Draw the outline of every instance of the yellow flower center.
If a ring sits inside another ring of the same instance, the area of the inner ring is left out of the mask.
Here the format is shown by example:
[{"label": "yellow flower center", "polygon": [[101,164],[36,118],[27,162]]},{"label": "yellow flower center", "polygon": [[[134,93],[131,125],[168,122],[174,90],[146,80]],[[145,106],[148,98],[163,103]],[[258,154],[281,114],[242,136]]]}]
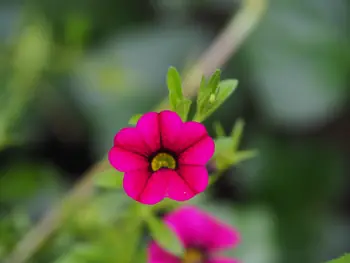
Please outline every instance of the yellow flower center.
[{"label": "yellow flower center", "polygon": [[192,248],[190,248],[185,251],[184,256],[182,260],[182,263],[204,263],[205,261],[205,256],[200,250]]},{"label": "yellow flower center", "polygon": [[159,153],[152,159],[151,163],[151,167],[154,172],[160,170],[158,169],[164,168],[175,169],[176,167],[176,161],[173,156],[167,153]]}]

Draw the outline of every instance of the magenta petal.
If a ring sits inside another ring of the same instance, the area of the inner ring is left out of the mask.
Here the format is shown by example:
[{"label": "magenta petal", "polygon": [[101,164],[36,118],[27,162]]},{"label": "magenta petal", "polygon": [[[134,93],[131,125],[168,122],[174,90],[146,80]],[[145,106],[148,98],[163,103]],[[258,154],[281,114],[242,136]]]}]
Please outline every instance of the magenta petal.
[{"label": "magenta petal", "polygon": [[122,172],[126,172],[134,170],[136,170],[148,167],[148,162],[146,158],[142,156],[125,150],[118,147],[113,147],[109,152],[108,157],[109,161],[113,167]]},{"label": "magenta petal", "polygon": [[151,154],[151,153],[141,136],[139,131],[135,128],[122,128],[116,135],[114,139],[114,146],[116,146],[122,148],[131,152],[137,153],[145,156]]},{"label": "magenta petal", "polygon": [[143,170],[130,171],[130,172],[125,173],[123,180],[123,187],[127,195],[134,199],[134,200],[139,201],[142,193],[146,186],[148,179],[151,175],[151,174],[147,169],[143,169]]},{"label": "magenta petal", "polygon": [[196,194],[203,192],[207,187],[208,186],[209,178],[207,169],[203,166],[179,165],[178,174],[185,180],[192,190],[194,190]]},{"label": "magenta petal", "polygon": [[172,255],[166,251],[161,248],[153,241],[149,246],[148,249],[148,263],[181,263],[181,260],[178,258]]},{"label": "magenta petal", "polygon": [[215,146],[214,142],[212,138],[208,136],[204,138],[197,143],[186,150],[179,156],[179,164],[198,165],[204,165],[210,160],[213,155],[215,150]]},{"label": "magenta petal", "polygon": [[215,258],[217,259],[212,259],[207,262],[208,263],[240,263],[239,261],[235,259],[225,258]]},{"label": "magenta petal", "polygon": [[166,169],[161,169],[151,175],[151,176],[148,180],[145,188],[141,194],[140,201],[139,199],[140,202],[145,204],[152,205],[157,203],[164,199],[168,190],[169,182],[170,177],[169,176]]},{"label": "magenta petal", "polygon": [[178,154],[186,150],[186,149],[200,141],[200,140],[206,136],[208,136],[205,126],[203,124],[191,121],[190,122],[186,122],[182,124],[181,128],[177,137],[177,143],[172,145],[171,150]]},{"label": "magenta petal", "polygon": [[188,184],[178,175],[179,174],[174,171],[170,170],[168,171],[170,179],[169,184],[168,193],[167,197],[176,201],[186,201],[190,199],[196,195],[196,192],[192,190]]},{"label": "magenta petal", "polygon": [[152,152],[156,152],[160,147],[160,136],[159,117],[158,113],[154,112],[150,112],[145,114],[138,120],[136,127],[142,137],[143,140],[151,151]]},{"label": "magenta petal", "polygon": [[209,251],[213,251],[234,246],[239,242],[239,233],[230,226],[220,222],[208,214],[192,206],[185,206],[169,214],[165,217],[165,221],[174,229],[185,245],[197,245],[203,247]]},{"label": "magenta petal", "polygon": [[161,132],[162,146],[167,149],[173,149],[178,143],[177,138],[179,137],[180,133],[179,133],[182,127],[183,123],[181,119],[178,115],[177,113],[170,111],[166,110],[159,113],[160,123],[161,127],[160,128]]}]

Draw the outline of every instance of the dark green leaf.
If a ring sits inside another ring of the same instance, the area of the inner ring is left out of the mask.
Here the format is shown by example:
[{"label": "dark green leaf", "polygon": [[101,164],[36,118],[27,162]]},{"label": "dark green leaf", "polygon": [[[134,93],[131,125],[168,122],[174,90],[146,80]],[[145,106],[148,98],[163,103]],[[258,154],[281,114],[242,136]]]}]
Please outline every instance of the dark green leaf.
[{"label": "dark green leaf", "polygon": [[121,188],[122,186],[123,177],[123,173],[120,172],[112,168],[111,168],[95,175],[95,182],[96,186],[102,187],[105,188]]},{"label": "dark green leaf", "polygon": [[151,234],[152,237],[159,246],[166,250],[171,254],[181,256],[183,253],[184,249],[180,241],[174,232],[165,224],[157,218],[152,215],[151,215],[147,217],[148,228],[149,227]]},{"label": "dark green leaf", "polygon": [[133,116],[132,116],[129,121],[128,124],[132,125],[136,125],[138,121],[142,115],[143,114],[137,114]]}]

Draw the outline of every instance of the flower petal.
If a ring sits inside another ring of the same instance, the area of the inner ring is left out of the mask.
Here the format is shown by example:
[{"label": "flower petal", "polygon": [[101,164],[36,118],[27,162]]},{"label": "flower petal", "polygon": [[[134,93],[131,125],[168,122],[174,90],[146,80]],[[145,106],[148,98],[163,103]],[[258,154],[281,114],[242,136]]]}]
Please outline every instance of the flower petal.
[{"label": "flower petal", "polygon": [[196,195],[197,193],[188,185],[186,181],[182,180],[184,179],[179,176],[179,174],[174,171],[170,170],[168,170],[170,180],[169,183],[168,193],[167,197],[176,201],[186,201],[190,199]]},{"label": "flower petal", "polygon": [[197,143],[192,146],[186,150],[179,156],[179,160],[178,160],[180,164],[199,165],[204,165],[210,160],[213,155],[215,151],[215,145],[213,140],[211,137],[207,136],[208,137],[205,137]]},{"label": "flower petal", "polygon": [[142,156],[125,150],[118,147],[113,147],[109,152],[108,157],[109,161],[113,167],[122,172],[126,172],[134,170],[136,170],[148,167],[148,162],[146,158]]},{"label": "flower petal", "polygon": [[200,123],[192,121],[188,122],[186,122],[182,124],[181,128],[177,137],[176,143],[172,145],[170,150],[171,150],[177,154],[181,153],[191,146],[195,144],[200,141],[200,140],[206,136],[208,136],[208,134],[204,125]]},{"label": "flower petal", "polygon": [[230,226],[218,221],[210,215],[197,209],[197,208],[190,206],[185,206],[169,214],[165,218],[165,222],[174,229],[186,246],[199,246],[204,248],[211,252],[213,251],[236,246],[240,240],[239,233]]},{"label": "flower petal", "polygon": [[127,195],[134,199],[134,200],[139,201],[142,193],[146,186],[147,182],[151,175],[151,173],[146,169],[141,169],[143,170],[138,170],[132,171],[125,173],[123,180],[123,187]]},{"label": "flower petal", "polygon": [[161,141],[162,145],[165,149],[172,150],[177,143],[177,138],[179,137],[180,133],[179,133],[182,127],[183,123],[181,119],[178,115],[177,113],[168,110],[160,112],[159,117],[160,121]]},{"label": "flower petal", "polygon": [[151,153],[141,136],[139,131],[135,128],[133,128],[127,127],[129,128],[124,128],[119,131],[116,135],[114,139],[114,146],[116,146],[135,153],[147,156],[147,155],[152,154]]},{"label": "flower petal", "polygon": [[208,263],[240,263],[239,261],[235,259],[225,258],[217,258],[215,259],[216,258],[209,260]]},{"label": "flower petal", "polygon": [[161,169],[156,172],[151,175],[151,176],[148,180],[145,188],[141,194],[140,199],[139,201],[144,204],[152,205],[157,203],[163,200],[168,190],[169,183],[169,179],[170,179],[168,172],[167,174],[167,169]]},{"label": "flower petal", "polygon": [[149,246],[148,249],[148,261],[146,262],[153,263],[181,263],[181,260],[178,258],[172,255],[160,247],[153,241]]},{"label": "flower petal", "polygon": [[151,151],[151,152],[155,152],[160,149],[161,145],[160,144],[160,134],[159,121],[159,117],[158,113],[154,112],[150,112],[145,114],[138,120],[136,127],[143,139],[143,140]]},{"label": "flower petal", "polygon": [[178,173],[192,190],[197,194],[202,192],[207,188],[209,180],[208,172],[205,166],[200,166],[180,165],[178,171]]}]

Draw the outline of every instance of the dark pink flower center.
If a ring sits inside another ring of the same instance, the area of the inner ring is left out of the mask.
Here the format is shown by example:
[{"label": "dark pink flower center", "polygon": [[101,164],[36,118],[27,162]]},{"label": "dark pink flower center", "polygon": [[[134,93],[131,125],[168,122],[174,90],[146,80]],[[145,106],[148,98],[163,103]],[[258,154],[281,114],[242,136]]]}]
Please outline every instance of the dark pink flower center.
[{"label": "dark pink flower center", "polygon": [[174,170],[174,168],[175,170],[177,165],[176,160],[171,154],[164,152],[158,152],[151,160],[151,168],[153,172],[155,172],[162,168],[166,168]]},{"label": "dark pink flower center", "polygon": [[207,262],[207,257],[206,253],[202,250],[197,248],[187,248],[185,252],[181,262],[184,263],[203,263]]}]

